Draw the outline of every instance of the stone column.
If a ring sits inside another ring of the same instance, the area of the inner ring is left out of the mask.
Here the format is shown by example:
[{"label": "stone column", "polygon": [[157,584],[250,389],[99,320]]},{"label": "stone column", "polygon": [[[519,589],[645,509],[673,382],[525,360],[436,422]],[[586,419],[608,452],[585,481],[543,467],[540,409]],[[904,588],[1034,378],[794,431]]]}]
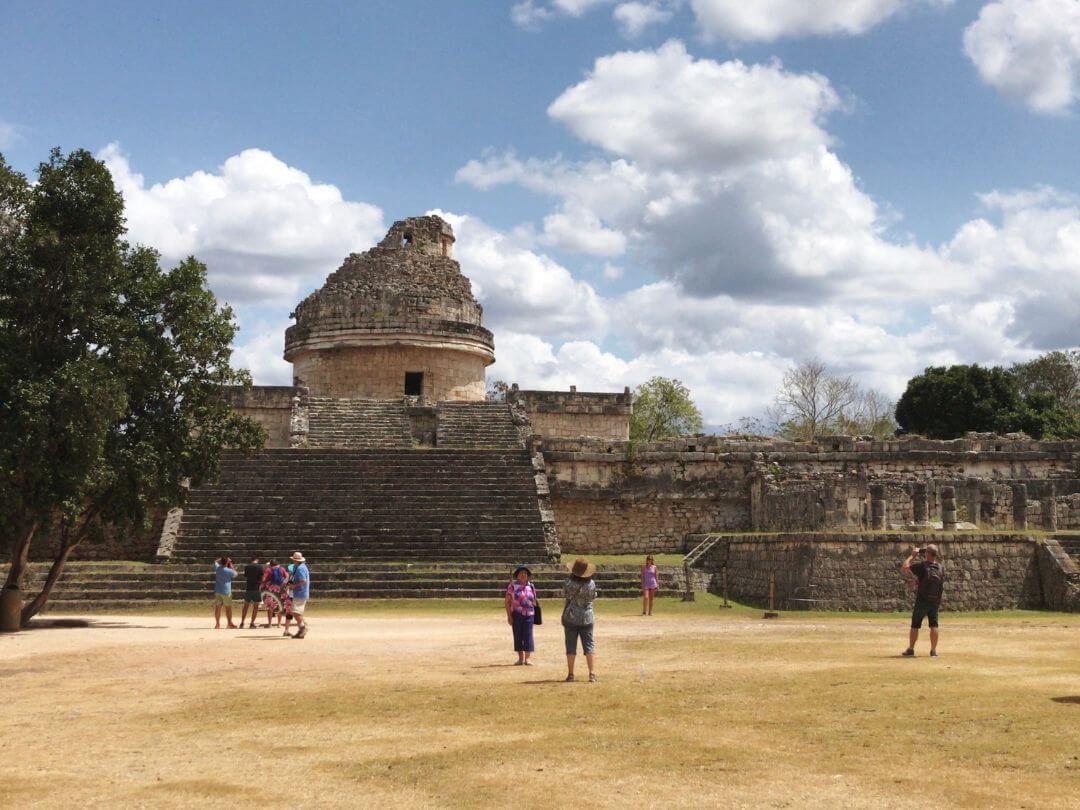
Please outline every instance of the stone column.
[{"label": "stone column", "polygon": [[871,507],[871,530],[884,530],[886,526],[885,486],[881,485],[873,485],[870,487]]},{"label": "stone column", "polygon": [[1011,485],[1012,495],[1012,504],[1013,528],[1017,530],[1023,530],[1027,528],[1027,489],[1026,484],[1021,483]]},{"label": "stone column", "polygon": [[951,486],[944,486],[941,490],[942,514],[942,527],[944,531],[955,531],[956,527],[956,516],[955,489]]},{"label": "stone column", "polygon": [[928,486],[926,482],[916,482],[913,486],[912,500],[913,502],[913,523],[916,525],[924,525],[929,522],[928,513]]},{"label": "stone column", "polygon": [[1048,483],[1043,497],[1041,501],[1042,521],[1044,530],[1048,532],[1057,532],[1056,497],[1056,485],[1053,483]]}]

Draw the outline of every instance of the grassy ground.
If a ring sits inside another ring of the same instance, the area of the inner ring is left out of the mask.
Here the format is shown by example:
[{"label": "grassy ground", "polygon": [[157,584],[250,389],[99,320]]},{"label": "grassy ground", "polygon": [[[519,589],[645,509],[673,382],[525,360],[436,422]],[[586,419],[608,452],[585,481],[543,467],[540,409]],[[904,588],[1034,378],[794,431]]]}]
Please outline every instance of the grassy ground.
[{"label": "grassy ground", "polygon": [[532,807],[598,806],[888,807],[1075,807],[1080,781],[1080,616],[1033,612],[943,615],[942,658],[899,659],[906,636],[904,617],[790,614],[765,622],[750,608],[723,610],[709,596],[690,604],[660,599],[656,617],[642,618],[633,599],[598,604],[599,684],[565,683],[560,629],[553,614],[539,632],[535,668],[510,667],[509,633],[496,602],[404,602],[331,605],[312,602],[312,633],[304,642],[284,639],[274,631],[212,631],[206,613],[92,618],[89,629],[44,629],[0,638],[0,675],[6,709],[0,713],[0,783],[6,806],[263,806],[271,779],[284,806],[489,806],[516,801]]}]

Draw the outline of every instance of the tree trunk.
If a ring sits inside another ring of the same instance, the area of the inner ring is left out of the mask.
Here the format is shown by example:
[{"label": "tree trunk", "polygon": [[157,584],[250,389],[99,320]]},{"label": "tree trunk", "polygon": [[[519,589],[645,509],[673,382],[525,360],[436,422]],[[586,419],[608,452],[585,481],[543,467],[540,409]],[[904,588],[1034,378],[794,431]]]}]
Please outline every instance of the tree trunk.
[{"label": "tree trunk", "polygon": [[21,615],[21,624],[25,627],[31,619],[35,615],[42,609],[47,602],[53,587],[63,572],[65,565],[70,554],[85,537],[88,526],[93,519],[95,513],[91,513],[82,521],[77,530],[63,530],[61,537],[61,544],[47,575],[41,590],[33,600],[24,606]]},{"label": "tree trunk", "polygon": [[28,567],[28,559],[31,543],[39,523],[35,521],[16,533],[11,546],[11,561],[4,587],[20,589]]}]

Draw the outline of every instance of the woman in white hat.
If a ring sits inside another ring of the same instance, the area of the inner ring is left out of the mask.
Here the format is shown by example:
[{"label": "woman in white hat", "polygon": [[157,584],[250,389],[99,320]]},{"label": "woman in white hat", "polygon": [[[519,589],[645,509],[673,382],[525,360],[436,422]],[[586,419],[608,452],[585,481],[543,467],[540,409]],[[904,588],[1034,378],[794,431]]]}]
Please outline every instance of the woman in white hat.
[{"label": "woman in white hat", "polygon": [[589,673],[589,682],[596,682],[597,678],[594,671],[594,618],[593,603],[597,592],[595,583],[592,578],[595,573],[595,565],[583,558],[579,558],[569,565],[570,576],[564,584],[565,607],[562,615],[568,668],[567,682],[573,682],[578,638],[586,657]]}]

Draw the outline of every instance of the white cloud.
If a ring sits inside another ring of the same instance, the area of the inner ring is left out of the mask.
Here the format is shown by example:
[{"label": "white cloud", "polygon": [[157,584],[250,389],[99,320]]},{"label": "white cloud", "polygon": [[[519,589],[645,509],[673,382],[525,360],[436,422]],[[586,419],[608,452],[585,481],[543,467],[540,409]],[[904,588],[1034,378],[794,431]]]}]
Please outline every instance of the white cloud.
[{"label": "white cloud", "polygon": [[[530,385],[609,387],[636,384],[653,372],[680,377],[690,385],[712,424],[762,412],[786,366],[808,356],[820,356],[837,372],[854,374],[864,384],[898,396],[908,378],[926,365],[962,362],[1009,363],[1080,341],[1080,203],[1071,195],[1048,187],[990,192],[979,197],[988,215],[965,224],[949,242],[935,248],[889,238],[892,221],[859,186],[853,172],[832,150],[827,118],[843,106],[825,78],[786,72],[778,65],[753,66],[692,59],[678,42],[658,50],[606,56],[584,80],[560,96],[548,111],[580,137],[608,154],[581,162],[490,152],[460,168],[458,179],[484,189],[510,182],[554,199],[553,214],[590,212],[603,229],[623,235],[626,250],[605,278],[619,277],[625,266],[654,270],[662,278],[600,303],[609,315],[600,339],[559,344],[541,332],[501,340],[500,365],[514,372],[502,378]],[[709,101],[698,107],[670,102],[699,95]],[[519,355],[505,361],[507,346]]]},{"label": "white cloud", "polygon": [[515,25],[530,30],[535,30],[547,21],[560,16],[578,18],[597,7],[610,4],[613,0],[537,0],[523,0],[514,4],[511,9],[511,18]]},{"label": "white cloud", "polygon": [[243,325],[238,336],[240,342],[233,347],[232,365],[237,368],[244,368],[251,372],[254,382],[259,385],[292,385],[292,365],[283,359],[284,333],[289,321],[283,320],[279,322],[258,321],[249,326]]},{"label": "white cloud", "polygon": [[814,35],[855,35],[863,33],[902,11],[925,5],[948,6],[953,0],[811,0],[689,0],[705,38],[732,41],[773,41],[781,38]]},{"label": "white cloud", "polygon": [[1080,0],[998,0],[984,6],[977,19],[964,31],[964,48],[983,80],[1007,97],[1018,99],[1037,112],[1054,113],[1065,111],[1080,97]]},{"label": "white cloud", "polygon": [[474,293],[484,306],[485,325],[494,329],[511,329],[549,336],[566,337],[598,336],[606,329],[607,315],[600,297],[588,283],[574,278],[570,271],[545,254],[534,252],[515,237],[492,228],[476,217],[436,210],[432,211],[451,223],[456,235],[455,256],[472,282]]},{"label": "white cloud", "polygon": [[586,141],[619,155],[631,155],[643,164],[682,167],[707,165],[714,171],[764,157],[786,157],[830,140],[820,125],[822,118],[840,105],[840,99],[824,76],[786,73],[777,64],[748,66],[739,61],[719,62],[691,57],[682,43],[673,39],[655,51],[628,51],[600,58],[585,80],[563,92],[548,108],[549,115]]},{"label": "white cloud", "polygon": [[367,248],[385,232],[381,209],[366,203],[346,201],[337,187],[313,182],[308,175],[261,149],[248,149],[227,159],[216,173],[202,171],[148,186],[116,144],[110,144],[97,155],[107,164],[124,199],[130,239],[157,248],[168,263],[193,255],[207,264],[211,286],[220,298],[236,304],[271,303],[290,306],[316,285],[351,252]]},{"label": "white cloud", "polygon": [[640,0],[633,0],[621,3],[613,10],[613,18],[617,24],[623,36],[633,39],[638,37],[653,27],[666,23],[673,17],[674,13],[673,9],[655,1],[651,2],[640,2]]},{"label": "white cloud", "polygon": [[10,148],[23,139],[19,129],[14,125],[0,119],[0,149]]}]

